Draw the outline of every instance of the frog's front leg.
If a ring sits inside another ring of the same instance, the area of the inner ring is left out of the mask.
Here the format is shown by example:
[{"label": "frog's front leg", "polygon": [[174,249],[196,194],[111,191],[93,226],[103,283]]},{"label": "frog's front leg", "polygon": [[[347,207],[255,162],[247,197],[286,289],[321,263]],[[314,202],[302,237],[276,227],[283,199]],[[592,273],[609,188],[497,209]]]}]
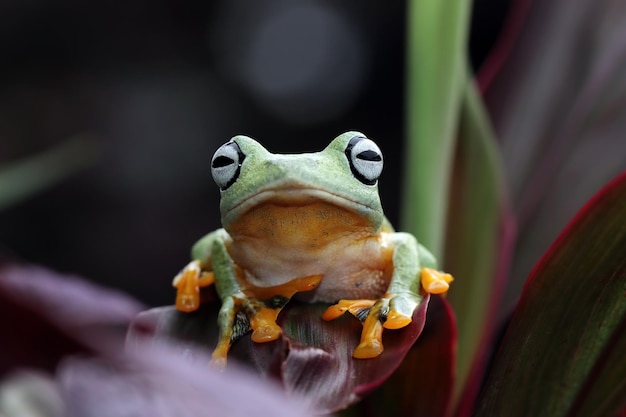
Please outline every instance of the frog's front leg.
[{"label": "frog's front leg", "polygon": [[222,303],[218,317],[218,325],[219,333],[217,346],[212,355],[212,363],[222,369],[226,364],[226,360],[231,344],[250,329],[250,321],[244,310],[246,298],[240,283],[243,279],[244,272],[235,265],[227,251],[225,242],[226,234],[220,239],[216,239],[211,242],[209,247],[211,262],[215,278],[215,284],[218,295]]},{"label": "frog's front leg", "polygon": [[327,309],[323,316],[324,320],[331,320],[338,317],[347,311],[362,321],[363,327],[360,343],[353,352],[354,358],[372,358],[381,354],[384,348],[382,342],[383,328],[392,329],[398,329],[407,326],[412,320],[413,312],[423,300],[422,290],[427,293],[444,293],[452,280],[452,275],[442,273],[436,270],[434,257],[424,248],[420,245],[412,235],[405,233],[388,233],[384,243],[391,245],[393,250],[392,260],[393,264],[393,271],[391,281],[386,293],[379,300],[342,300]]},{"label": "frog's front leg", "polygon": [[211,261],[211,253],[214,242],[223,241],[229,236],[223,229],[219,229],[210,233],[205,236],[195,244],[192,250],[192,260],[173,280],[172,285],[177,289],[176,302],[176,307],[179,311],[186,312],[191,312],[198,309],[201,301],[200,296],[200,288],[209,286],[215,282],[215,275],[212,268]]}]

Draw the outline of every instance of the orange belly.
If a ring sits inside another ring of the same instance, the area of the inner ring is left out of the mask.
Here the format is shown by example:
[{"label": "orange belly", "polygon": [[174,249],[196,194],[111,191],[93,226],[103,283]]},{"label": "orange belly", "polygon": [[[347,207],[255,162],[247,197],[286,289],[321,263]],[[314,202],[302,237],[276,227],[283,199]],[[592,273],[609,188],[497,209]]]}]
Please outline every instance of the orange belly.
[{"label": "orange belly", "polygon": [[235,263],[245,270],[248,281],[258,286],[270,286],[282,284],[296,278],[319,274],[323,275],[322,282],[315,290],[300,297],[312,301],[333,302],[342,298],[377,298],[386,291],[392,272],[392,249],[386,246],[378,233],[364,217],[334,205],[322,201],[298,206],[269,203],[263,204],[245,213],[229,231],[232,240],[227,248]]}]

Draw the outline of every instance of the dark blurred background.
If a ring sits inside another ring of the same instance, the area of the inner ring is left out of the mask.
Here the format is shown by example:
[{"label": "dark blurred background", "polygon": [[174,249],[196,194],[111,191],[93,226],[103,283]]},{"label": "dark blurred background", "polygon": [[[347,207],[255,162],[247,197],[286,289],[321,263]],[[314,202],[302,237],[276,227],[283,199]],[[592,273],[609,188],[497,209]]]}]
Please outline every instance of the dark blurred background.
[{"label": "dark blurred background", "polygon": [[[99,153],[93,164],[64,181],[0,213],[0,250],[26,261],[81,275],[100,283],[123,289],[150,305],[171,304],[174,294],[170,279],[188,262],[190,246],[201,236],[219,226],[218,191],[210,178],[209,161],[215,149],[235,134],[243,133],[256,138],[272,152],[318,151],[345,130],[360,130],[380,144],[387,164],[380,187],[384,206],[392,221],[397,220],[404,131],[404,102],[405,2],[362,0],[307,1],[275,0],[248,3],[240,0],[204,1],[106,2],[23,0],[0,1],[0,167],[38,153],[77,137],[95,140]],[[477,69],[493,44],[507,10],[508,1],[480,0],[474,2],[470,48],[471,64]]]}]

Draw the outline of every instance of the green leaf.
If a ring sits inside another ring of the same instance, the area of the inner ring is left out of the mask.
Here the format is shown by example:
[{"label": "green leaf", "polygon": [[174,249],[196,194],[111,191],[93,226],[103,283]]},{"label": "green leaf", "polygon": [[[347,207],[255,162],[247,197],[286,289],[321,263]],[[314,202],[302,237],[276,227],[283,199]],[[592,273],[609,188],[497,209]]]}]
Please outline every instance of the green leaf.
[{"label": "green leaf", "polygon": [[408,3],[407,99],[406,108],[407,132],[406,153],[401,230],[413,233],[439,260],[442,256],[450,174],[460,105],[466,74],[466,49],[469,13],[471,2],[454,0],[413,0]]},{"label": "green leaf", "polygon": [[[450,290],[449,300],[456,314],[459,326],[456,397],[458,401],[475,360],[483,361],[481,346],[489,341],[495,324],[493,319],[501,288],[496,281],[497,269],[506,265],[512,237],[509,218],[504,216],[505,206],[500,158],[492,130],[481,101],[468,74],[466,63],[467,26],[470,2],[446,1],[414,1],[409,3],[407,95],[407,156],[401,229],[411,232],[443,262],[444,269],[458,277]],[[473,376],[473,382],[482,377],[477,370]]]},{"label": "green leaf", "polygon": [[[456,403],[466,385],[474,393],[466,392],[468,402],[477,394],[477,387],[481,381],[487,350],[483,347],[490,342],[496,325],[497,312],[503,287],[503,275],[506,271],[512,250],[514,226],[509,212],[504,187],[500,153],[491,126],[473,82],[468,82],[464,92],[458,135],[458,139],[449,199],[448,230],[444,261],[445,269],[457,278],[449,290],[448,300],[456,313],[458,326],[458,362],[457,384],[455,388]],[[474,374],[470,377],[474,362]]]},{"label": "green leaf", "polygon": [[527,416],[531,415],[570,416],[613,416],[626,405],[626,305],[626,172],[594,197],[570,224],[536,266],[528,281],[496,358],[479,403],[477,416]]},{"label": "green leaf", "polygon": [[96,143],[93,139],[83,136],[77,136],[52,149],[0,168],[0,210],[4,209],[21,201],[64,179],[77,171],[93,164],[97,151]]}]

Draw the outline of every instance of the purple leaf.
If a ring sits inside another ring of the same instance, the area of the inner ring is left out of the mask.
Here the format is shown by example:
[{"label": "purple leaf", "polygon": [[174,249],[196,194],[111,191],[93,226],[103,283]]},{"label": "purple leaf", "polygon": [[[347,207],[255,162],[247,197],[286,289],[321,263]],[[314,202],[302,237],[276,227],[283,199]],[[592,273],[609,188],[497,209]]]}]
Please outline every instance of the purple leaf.
[{"label": "purple leaf", "polygon": [[[507,306],[513,306],[532,267],[572,216],[600,187],[626,168],[626,141],[623,136],[626,126],[626,79],[623,75],[626,70],[626,2],[611,0],[555,0],[551,1],[532,1],[527,10],[527,17],[518,40],[511,44],[510,54],[484,93],[497,135],[500,139],[514,208],[519,221],[519,235],[506,296]],[[518,14],[528,0],[515,0],[520,6],[513,9]]]},{"label": "purple leaf", "polygon": [[194,359],[180,355],[178,351],[164,345],[152,343],[148,345],[139,343],[123,354],[113,355],[98,359],[76,357],[65,360],[60,366],[59,373],[60,389],[65,399],[69,417],[120,417],[141,416],[160,417],[173,416],[206,417],[266,415],[276,417],[302,417],[311,415],[306,406],[297,403],[296,399],[286,399],[278,387],[231,365],[224,374],[208,368],[209,357],[198,352],[190,354]]},{"label": "purple leaf", "polygon": [[[135,344],[136,349],[123,350],[124,332],[131,318],[135,317],[142,306],[125,295],[93,285],[79,279],[60,275],[41,268],[26,266],[5,266],[0,272],[0,332],[3,342],[0,346],[0,373],[22,367],[41,368],[51,372],[61,363],[57,370],[58,386],[51,379],[48,385],[32,387],[13,383],[13,379],[5,380],[16,390],[33,398],[40,398],[51,390],[60,393],[68,416],[80,417],[159,416],[183,415],[190,416],[249,416],[256,412],[262,415],[283,416],[310,416],[306,408],[286,399],[280,389],[265,382],[258,382],[255,376],[231,366],[227,373],[219,374],[207,368],[209,357],[187,346],[182,353],[162,343]],[[81,357],[72,355],[82,353]]]},{"label": "purple leaf", "polygon": [[[347,315],[330,322],[322,321],[321,316],[328,305],[291,302],[281,313],[278,322],[283,329],[283,336],[277,341],[260,344],[252,342],[248,334],[235,342],[229,355],[229,363],[238,361],[253,367],[260,375],[273,377],[280,381],[288,394],[302,397],[318,413],[326,413],[347,407],[381,384],[398,366],[423,329],[428,301],[428,295],[414,313],[412,323],[405,328],[397,330],[385,330],[383,335],[384,351],[378,358],[361,360],[352,358],[352,352],[360,340],[361,324],[356,318]],[[198,346],[212,351],[217,340],[217,315],[218,305],[204,305],[195,313],[180,313],[173,307],[166,307],[150,310],[139,315],[130,330],[128,341],[130,346],[141,342],[147,336],[156,341],[163,339],[177,340],[183,343],[183,347],[179,348],[181,356],[187,354],[185,346]]]},{"label": "purple leaf", "polygon": [[77,277],[58,274],[40,267],[30,266],[8,266],[0,271],[0,292],[25,307],[42,314],[61,327],[84,327],[105,324],[122,324],[129,323],[143,307],[141,303],[120,292],[97,286]]},{"label": "purple leaf", "polygon": [[0,331],[2,342],[0,346],[0,377],[12,370],[19,367],[33,367],[51,371],[63,356],[72,353],[87,350],[85,346],[66,333],[61,332],[58,328],[36,313],[26,308],[0,292]]},{"label": "purple leaf", "polygon": [[49,373],[40,370],[28,369],[20,369],[0,379],[0,416],[7,416],[52,417],[61,417],[66,415],[64,403],[55,380]]},{"label": "purple leaf", "polygon": [[532,2],[532,0],[512,0],[509,4],[509,10],[508,15],[503,23],[502,30],[498,37],[495,44],[484,62],[478,70],[475,79],[481,92],[488,89],[494,78],[497,77],[503,66],[506,62],[510,54],[512,49],[519,37]]},{"label": "purple leaf", "polygon": [[74,352],[99,350],[121,346],[123,339],[121,330],[126,328],[131,319],[142,308],[141,304],[122,294],[95,286],[77,278],[64,276],[39,267],[10,265],[5,265],[0,271],[0,331],[3,341],[0,347],[0,374],[10,369],[20,366],[38,367],[51,370],[63,356]]}]

